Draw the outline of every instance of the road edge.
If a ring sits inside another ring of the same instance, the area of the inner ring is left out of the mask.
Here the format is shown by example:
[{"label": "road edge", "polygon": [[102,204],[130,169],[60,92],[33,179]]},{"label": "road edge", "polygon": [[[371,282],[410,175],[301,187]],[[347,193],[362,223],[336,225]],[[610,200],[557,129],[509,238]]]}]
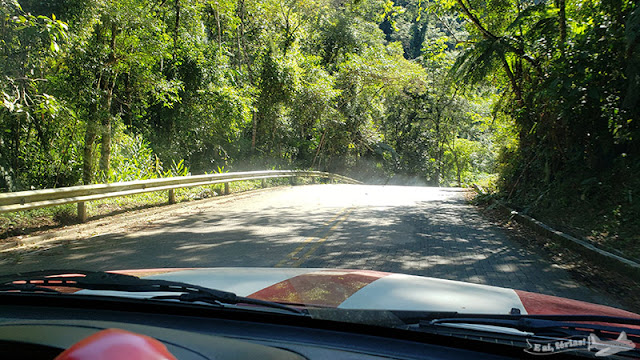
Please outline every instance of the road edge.
[{"label": "road edge", "polygon": [[501,212],[539,234],[557,241],[561,244],[577,251],[588,259],[597,263],[602,264],[626,276],[632,275],[633,279],[640,280],[640,264],[634,261],[615,254],[597,247],[586,240],[580,239],[555,229],[532,217],[521,213],[509,207],[503,203],[495,199],[490,200],[491,205],[497,207]]},{"label": "road edge", "polygon": [[[70,240],[79,232],[92,228],[99,227],[112,221],[119,216],[129,216],[133,213],[139,216],[149,215],[158,209],[158,206],[152,206],[148,208],[131,210],[116,214],[108,214],[83,223],[75,224],[47,230],[41,233],[34,235],[22,235],[11,238],[5,239],[6,243],[0,244],[0,253],[13,251],[18,249],[32,247],[49,242],[62,242]],[[227,195],[201,199],[184,201],[174,204],[164,204],[162,208],[168,211],[186,206],[196,205],[205,201],[212,201],[225,202],[232,201],[264,192],[289,187],[289,184],[284,186],[277,186],[259,189],[255,189],[234,193]]]}]

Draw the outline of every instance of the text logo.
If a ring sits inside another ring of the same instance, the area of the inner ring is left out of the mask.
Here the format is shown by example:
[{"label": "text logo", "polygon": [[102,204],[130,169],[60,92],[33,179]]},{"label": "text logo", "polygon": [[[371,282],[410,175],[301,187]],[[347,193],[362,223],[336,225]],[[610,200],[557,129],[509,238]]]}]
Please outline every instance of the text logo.
[{"label": "text logo", "polygon": [[534,341],[527,340],[528,348],[523,351],[532,354],[543,355],[554,354],[562,352],[581,350],[588,351],[597,350],[595,356],[601,357],[613,355],[623,351],[633,350],[636,346],[632,341],[628,340],[625,332],[621,332],[619,336],[616,340],[601,340],[596,334],[591,334],[585,338],[572,338],[558,339],[547,341]]}]

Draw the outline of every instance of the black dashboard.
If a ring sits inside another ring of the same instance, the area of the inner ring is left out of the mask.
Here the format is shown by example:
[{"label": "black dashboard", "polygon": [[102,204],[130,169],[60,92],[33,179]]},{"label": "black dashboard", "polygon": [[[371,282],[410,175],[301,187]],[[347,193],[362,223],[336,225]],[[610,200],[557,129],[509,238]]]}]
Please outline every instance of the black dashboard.
[{"label": "black dashboard", "polygon": [[152,337],[162,342],[177,359],[186,360],[221,359],[289,359],[293,360],[312,359],[454,359],[485,358],[489,359],[520,358],[527,355],[520,349],[410,331],[363,325],[352,325],[326,321],[301,320],[278,314],[264,314],[232,310],[208,309],[202,306],[182,306],[145,303],[141,301],[125,301],[85,299],[33,296],[19,296],[1,295],[0,300],[0,359],[52,359],[58,354],[78,341],[104,329],[117,328]]}]

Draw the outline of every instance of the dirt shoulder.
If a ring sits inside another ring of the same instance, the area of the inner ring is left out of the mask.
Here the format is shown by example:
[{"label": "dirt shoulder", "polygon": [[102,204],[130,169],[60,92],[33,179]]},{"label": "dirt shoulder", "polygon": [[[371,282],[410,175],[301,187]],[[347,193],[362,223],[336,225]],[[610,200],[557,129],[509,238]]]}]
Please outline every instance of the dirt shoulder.
[{"label": "dirt shoulder", "polygon": [[61,245],[66,242],[81,239],[87,239],[107,233],[115,234],[128,232],[136,229],[153,227],[156,221],[178,218],[183,214],[210,210],[218,204],[232,202],[249,197],[257,196],[262,193],[280,189],[280,187],[272,187],[212,198],[207,198],[180,202],[176,204],[165,204],[146,205],[142,207],[116,208],[111,212],[95,216],[85,223],[54,224],[44,223],[40,226],[34,226],[29,233],[6,237],[0,240],[0,251],[6,256],[18,256],[22,253],[30,253],[44,250]]},{"label": "dirt shoulder", "polygon": [[500,211],[487,205],[477,205],[482,215],[495,225],[500,227],[516,242],[548,259],[558,266],[568,271],[574,279],[588,288],[608,294],[631,311],[640,313],[640,297],[636,296],[640,293],[640,284],[618,272],[584,258],[581,254],[560,245],[551,239],[541,235],[524,225],[519,223]]}]

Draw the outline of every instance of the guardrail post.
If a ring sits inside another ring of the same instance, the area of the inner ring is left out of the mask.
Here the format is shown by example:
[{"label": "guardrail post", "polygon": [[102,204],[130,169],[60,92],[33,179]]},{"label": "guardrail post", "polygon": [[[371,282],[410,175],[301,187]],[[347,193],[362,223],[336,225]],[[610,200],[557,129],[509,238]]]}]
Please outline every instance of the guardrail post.
[{"label": "guardrail post", "polygon": [[262,188],[266,188],[266,179],[262,178],[264,179],[261,179],[261,186]]},{"label": "guardrail post", "polygon": [[86,222],[87,218],[87,213],[86,209],[85,202],[78,202],[77,205],[78,220],[83,223]]},{"label": "guardrail post", "polygon": [[174,189],[170,189],[168,195],[168,200],[169,204],[175,204],[176,202],[175,191]]},{"label": "guardrail post", "polygon": [[291,176],[290,179],[290,184],[293,186],[297,185],[296,184],[296,178],[295,176]]},{"label": "guardrail post", "polygon": [[229,184],[230,183],[226,182],[224,184],[224,193],[225,195],[229,195],[230,193],[230,189]]},{"label": "guardrail post", "polygon": [[311,176],[311,182],[312,184],[316,184],[316,180],[315,176]]}]

